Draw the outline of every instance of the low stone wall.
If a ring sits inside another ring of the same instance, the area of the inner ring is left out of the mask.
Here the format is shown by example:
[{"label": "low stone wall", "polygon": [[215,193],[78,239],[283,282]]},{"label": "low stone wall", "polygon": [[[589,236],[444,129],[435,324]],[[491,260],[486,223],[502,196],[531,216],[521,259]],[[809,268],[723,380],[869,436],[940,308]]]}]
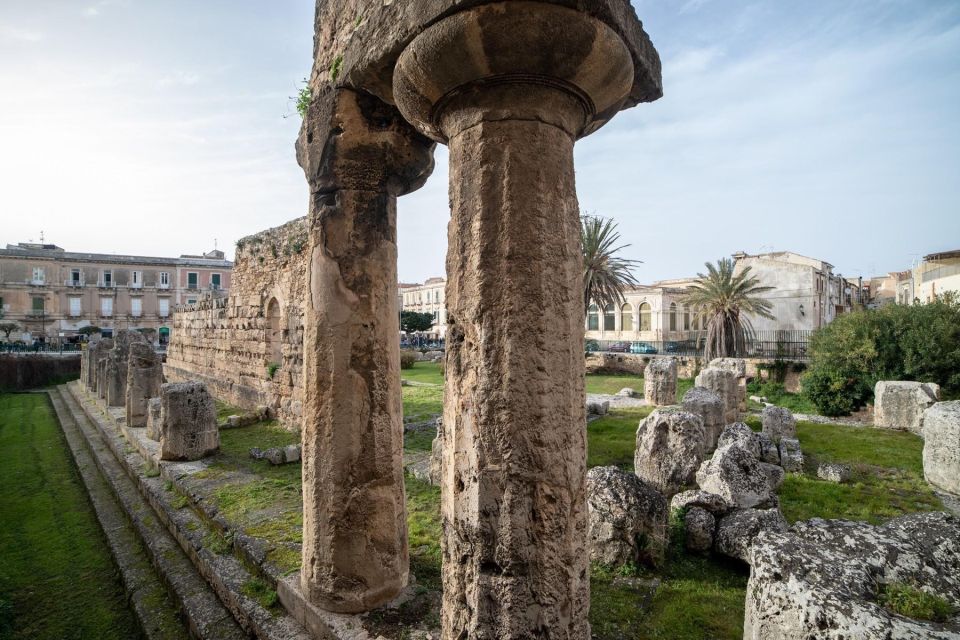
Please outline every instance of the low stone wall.
[{"label": "low stone wall", "polygon": [[0,355],[0,391],[17,391],[42,387],[54,384],[61,384],[80,377],[81,354],[77,352],[66,354],[43,353],[29,354],[12,353]]},{"label": "low stone wall", "polygon": [[586,355],[586,373],[624,373],[643,376],[646,366],[653,360],[665,358],[673,358],[677,363],[677,374],[679,378],[693,378],[703,365],[702,359],[694,357],[662,355],[653,355],[610,353],[606,352],[600,353],[593,352]]},{"label": "low stone wall", "polygon": [[306,281],[306,218],[300,218],[284,225],[240,240],[237,245],[236,263],[232,273],[232,287],[228,298],[202,300],[194,305],[183,305],[176,308],[164,372],[166,379],[172,382],[198,381],[204,383],[216,398],[247,410],[267,405],[286,427],[299,430],[303,403],[302,393],[303,309]]}]

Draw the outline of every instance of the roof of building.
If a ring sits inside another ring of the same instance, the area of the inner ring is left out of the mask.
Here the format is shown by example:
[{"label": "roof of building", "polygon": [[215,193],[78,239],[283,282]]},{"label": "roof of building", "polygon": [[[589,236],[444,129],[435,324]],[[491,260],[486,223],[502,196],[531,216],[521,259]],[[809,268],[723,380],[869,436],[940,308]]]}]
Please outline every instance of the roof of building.
[{"label": "roof of building", "polygon": [[214,259],[190,256],[182,256],[178,258],[172,258],[109,254],[69,252],[55,245],[41,245],[33,243],[20,243],[16,245],[7,244],[6,249],[0,249],[0,257],[53,259],[66,262],[90,262],[116,264],[135,264],[165,266],[187,266],[232,268],[233,263],[223,259]]},{"label": "roof of building", "polygon": [[960,258],[960,249],[954,250],[930,254],[923,257],[925,261],[932,261],[950,259],[956,258]]},{"label": "roof of building", "polygon": [[832,264],[824,260],[807,256],[791,251],[780,251],[755,254],[748,254],[742,251],[731,255],[735,260],[745,258],[764,258],[774,260],[787,261],[791,258],[798,258],[813,263],[820,263],[826,267],[833,268]]}]

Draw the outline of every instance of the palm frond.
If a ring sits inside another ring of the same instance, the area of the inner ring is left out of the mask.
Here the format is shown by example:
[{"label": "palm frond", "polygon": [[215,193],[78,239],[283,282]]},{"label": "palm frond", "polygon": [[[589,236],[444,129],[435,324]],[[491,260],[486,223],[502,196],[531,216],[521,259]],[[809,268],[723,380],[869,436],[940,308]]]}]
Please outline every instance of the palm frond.
[{"label": "palm frond", "polygon": [[581,241],[584,259],[583,284],[583,299],[585,313],[592,302],[597,304],[601,309],[610,304],[618,306],[624,302],[627,287],[635,286],[639,283],[632,274],[632,270],[640,261],[617,257],[617,253],[631,245],[620,243],[620,235],[616,230],[617,226],[612,220],[586,215],[581,215]]}]

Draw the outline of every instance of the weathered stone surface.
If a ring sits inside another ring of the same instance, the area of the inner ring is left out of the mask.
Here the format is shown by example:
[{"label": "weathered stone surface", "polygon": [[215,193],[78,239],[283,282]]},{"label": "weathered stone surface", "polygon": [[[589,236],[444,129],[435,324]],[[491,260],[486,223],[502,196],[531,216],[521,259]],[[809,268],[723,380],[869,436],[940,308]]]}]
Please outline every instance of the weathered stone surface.
[{"label": "weathered stone surface", "polygon": [[774,443],[779,444],[782,437],[792,438],[796,438],[796,421],[791,411],[785,408],[776,406],[768,406],[763,409],[761,416],[762,424],[762,433],[770,438]]},{"label": "weathered stone surface", "polygon": [[696,552],[708,552],[713,546],[716,523],[716,518],[709,510],[696,506],[690,506],[684,516],[684,544],[687,549]]},{"label": "weathered stone surface", "polygon": [[780,457],[778,445],[772,441],[770,437],[765,433],[756,434],[756,439],[759,449],[759,457],[761,461],[771,464],[780,464]]},{"label": "weathered stone surface", "polygon": [[927,481],[939,489],[955,495],[960,495],[960,401],[938,402],[924,412],[924,438],[923,459],[924,475]]},{"label": "weathered stone surface", "polygon": [[638,395],[636,391],[632,388],[623,388],[619,391],[618,391],[616,395],[622,397],[627,397],[632,398]]},{"label": "weathered stone surface", "polygon": [[715,549],[718,553],[750,563],[750,548],[760,531],[769,531],[782,532],[788,530],[788,524],[779,509],[755,509],[751,508],[737,510],[722,518],[717,525],[715,540]]},{"label": "weathered stone surface", "polygon": [[82,354],[81,363],[81,380],[88,389],[92,390],[96,390],[97,378],[97,352],[102,336],[99,334],[94,334],[88,341]]},{"label": "weathered stone surface", "polygon": [[748,451],[755,457],[759,459],[762,457],[761,442],[757,433],[744,423],[737,422],[726,426],[722,432],[718,442],[718,449],[726,447],[732,444],[737,444]]},{"label": "weathered stone surface", "polygon": [[733,373],[736,378],[736,397],[738,412],[744,412],[747,410],[746,401],[747,369],[745,360],[741,358],[719,358],[712,360],[707,367],[725,370]]},{"label": "weathered stone surface", "polygon": [[737,375],[733,372],[722,368],[707,367],[698,374],[695,380],[696,386],[705,388],[717,395],[723,403],[723,421],[724,425],[730,424],[737,421],[739,417],[739,385]]},{"label": "weathered stone surface", "polygon": [[834,463],[819,463],[817,473],[818,478],[831,482],[838,483],[843,483],[848,481],[853,474],[849,465]]},{"label": "weathered stone surface", "polygon": [[780,442],[780,463],[785,472],[792,473],[799,473],[803,471],[803,464],[804,460],[799,440],[795,438],[789,438],[783,437]]},{"label": "weathered stone surface", "polygon": [[699,507],[704,509],[715,515],[720,516],[726,514],[734,507],[722,497],[702,490],[689,490],[676,494],[671,500],[671,511],[677,510],[690,507]]},{"label": "weathered stone surface", "polygon": [[780,465],[763,462],[759,462],[761,467],[767,476],[771,493],[776,492],[782,484],[785,478],[785,471]]},{"label": "weathered stone surface", "polygon": [[705,434],[705,452],[710,453],[717,448],[717,443],[725,425],[725,407],[721,398],[715,393],[703,387],[696,386],[688,390],[683,396],[681,404],[684,410],[700,416],[703,421]]},{"label": "weathered stone surface", "polygon": [[609,401],[601,401],[599,402],[587,402],[585,406],[587,414],[602,416],[608,413],[610,404]]},{"label": "weathered stone surface", "polygon": [[610,566],[620,566],[630,563],[637,563],[655,567],[661,563],[668,543],[668,505],[665,497],[653,487],[631,473],[610,467],[593,467],[587,474],[587,499],[589,514],[590,557],[591,561]]},{"label": "weathered stone surface", "polygon": [[162,405],[160,397],[156,397],[148,400],[147,407],[146,437],[159,442],[162,429]]},{"label": "weathered stone surface", "polygon": [[127,424],[132,427],[146,427],[148,414],[148,400],[159,396],[162,379],[162,365],[159,358],[151,345],[144,342],[130,344],[127,368],[126,401],[126,416]]},{"label": "weathered stone surface", "polygon": [[126,390],[128,374],[128,361],[131,344],[149,344],[141,332],[129,329],[125,329],[117,332],[113,341],[113,345],[108,357],[106,368],[106,399],[108,406],[124,407],[126,403]]},{"label": "weathered stone surface", "polygon": [[673,358],[653,358],[644,370],[644,398],[648,404],[656,406],[674,405],[676,401],[677,387],[677,361]]},{"label": "weathered stone surface", "polygon": [[748,556],[751,569],[747,592],[744,638],[751,640],[851,639],[864,640],[913,640],[930,639],[943,640],[960,638],[960,621],[955,617],[945,624],[916,620],[892,613],[878,603],[879,585],[899,583],[911,585],[944,598],[956,608],[960,608],[960,527],[957,518],[943,513],[924,513],[903,516],[876,527],[862,522],[815,519],[795,524],[789,532],[768,530],[757,536]]},{"label": "weathered stone surface", "polygon": [[112,338],[102,338],[99,343],[96,352],[96,383],[95,387],[98,398],[105,399],[107,391],[107,364],[114,346],[114,342]]},{"label": "weathered stone surface", "polygon": [[908,430],[922,436],[924,411],[939,400],[940,391],[937,384],[903,381],[878,381],[875,386],[874,413],[874,423],[876,427]]},{"label": "weathered stone surface", "polygon": [[217,427],[215,403],[203,384],[197,383],[168,383],[162,385],[160,399],[161,403],[160,460],[197,460],[216,451],[219,446],[219,433]]},{"label": "weathered stone surface", "polygon": [[755,455],[736,442],[717,449],[712,458],[703,463],[696,475],[697,483],[702,490],[719,495],[733,505],[744,508],[763,505],[769,501],[773,494],[771,490],[768,475]]},{"label": "weathered stone surface", "polygon": [[685,411],[678,407],[658,408],[641,422],[636,435],[635,474],[670,497],[692,484],[697,471],[704,457],[704,433],[702,421],[699,416]]}]

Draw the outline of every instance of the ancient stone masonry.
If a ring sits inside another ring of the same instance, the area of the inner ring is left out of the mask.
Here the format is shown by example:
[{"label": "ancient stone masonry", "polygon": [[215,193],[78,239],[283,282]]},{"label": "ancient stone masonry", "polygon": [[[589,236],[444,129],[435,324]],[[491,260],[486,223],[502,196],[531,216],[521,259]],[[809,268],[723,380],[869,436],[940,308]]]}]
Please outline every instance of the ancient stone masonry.
[{"label": "ancient stone masonry", "polygon": [[132,427],[143,427],[147,426],[148,410],[148,403],[151,398],[159,397],[162,380],[162,366],[159,358],[152,346],[146,343],[135,343],[130,345],[127,366],[126,405],[126,414],[127,424]]},{"label": "ancient stone masonry", "polygon": [[644,372],[644,397],[647,403],[656,406],[671,405],[676,404],[677,382],[677,361],[673,358],[657,358],[650,361]]},{"label": "ancient stone masonry", "polygon": [[160,402],[161,406],[160,425],[160,460],[197,460],[216,451],[219,446],[219,435],[214,401],[203,384],[195,382],[186,383],[168,383],[161,386]]},{"label": "ancient stone masonry", "polygon": [[107,364],[114,345],[113,339],[109,338],[104,338],[99,341],[95,354],[96,360],[96,381],[94,387],[97,393],[98,398],[102,399],[106,399],[107,381]]},{"label": "ancient stone masonry", "polygon": [[106,387],[105,396],[108,406],[125,407],[127,395],[128,361],[131,345],[136,344],[148,345],[146,338],[138,331],[125,329],[117,332],[111,349],[106,356],[106,364],[105,375]]},{"label": "ancient stone masonry", "polygon": [[939,489],[960,497],[960,401],[937,402],[924,413],[924,438],[923,461],[924,474],[927,481]]},{"label": "ancient stone masonry", "polygon": [[876,427],[907,430],[923,436],[923,421],[924,411],[938,401],[940,396],[940,389],[937,384],[906,381],[878,381],[875,387],[874,423]]},{"label": "ancient stone masonry", "polygon": [[164,370],[168,381],[198,380],[205,383],[216,398],[244,409],[252,410],[261,405],[269,406],[278,419],[290,429],[299,429],[303,410],[302,362],[303,346],[303,297],[305,293],[307,246],[307,219],[300,218],[280,227],[244,238],[238,242],[229,298],[206,298],[196,304],[177,307],[173,316],[173,327]]}]

